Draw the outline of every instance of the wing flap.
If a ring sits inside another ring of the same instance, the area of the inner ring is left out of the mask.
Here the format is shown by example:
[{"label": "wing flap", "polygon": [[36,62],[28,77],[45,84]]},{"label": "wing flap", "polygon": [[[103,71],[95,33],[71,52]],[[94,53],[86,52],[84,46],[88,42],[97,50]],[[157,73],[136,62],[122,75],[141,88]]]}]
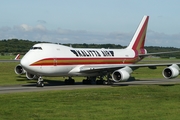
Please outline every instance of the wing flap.
[{"label": "wing flap", "polygon": [[94,72],[98,72],[111,71],[125,67],[124,65],[115,66],[111,66],[107,65],[108,66],[84,66],[80,68],[80,72],[89,72],[87,73],[92,72],[90,73]]}]

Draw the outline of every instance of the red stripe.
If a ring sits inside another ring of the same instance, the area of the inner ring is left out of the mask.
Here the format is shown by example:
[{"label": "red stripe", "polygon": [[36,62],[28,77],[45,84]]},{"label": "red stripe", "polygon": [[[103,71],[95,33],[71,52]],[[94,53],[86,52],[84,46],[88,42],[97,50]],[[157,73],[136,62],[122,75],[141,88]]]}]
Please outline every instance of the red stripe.
[{"label": "red stripe", "polygon": [[138,57],[134,57],[136,58],[48,58],[40,60],[31,64],[31,66],[47,66],[62,65],[86,65],[97,64],[95,65],[100,64],[98,65],[103,64],[131,64],[137,62],[139,60]]},{"label": "red stripe", "polygon": [[[140,32],[137,37],[137,38],[132,48],[135,50],[139,49],[144,47],[144,43],[146,35],[146,27],[147,29],[148,18],[147,18],[144,24],[143,25],[143,26],[140,31]],[[137,48],[139,44],[140,44],[140,48]],[[143,38],[142,39],[142,37],[143,37]],[[141,40],[143,41],[140,41]]]}]

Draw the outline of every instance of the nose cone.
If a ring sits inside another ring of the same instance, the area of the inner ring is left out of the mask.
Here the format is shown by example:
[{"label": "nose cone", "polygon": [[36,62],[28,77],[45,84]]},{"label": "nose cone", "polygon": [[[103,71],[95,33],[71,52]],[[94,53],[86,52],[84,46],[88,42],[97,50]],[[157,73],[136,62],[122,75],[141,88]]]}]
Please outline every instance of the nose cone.
[{"label": "nose cone", "polygon": [[28,59],[25,57],[23,57],[20,62],[20,63],[25,70],[27,70],[30,64],[29,63]]}]

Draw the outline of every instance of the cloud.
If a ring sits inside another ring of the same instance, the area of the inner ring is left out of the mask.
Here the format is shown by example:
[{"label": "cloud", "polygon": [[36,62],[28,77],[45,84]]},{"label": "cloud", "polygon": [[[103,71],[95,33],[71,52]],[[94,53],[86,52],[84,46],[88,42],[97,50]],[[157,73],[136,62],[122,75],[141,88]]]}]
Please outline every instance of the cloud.
[{"label": "cloud", "polygon": [[32,31],[33,29],[34,28],[25,24],[23,24],[18,27],[23,31]]},{"label": "cloud", "polygon": [[[110,43],[113,44],[119,44],[125,46],[127,46],[132,38],[134,33],[113,32],[109,33],[96,32],[92,32],[84,30],[72,30],[59,28],[52,30],[46,29],[46,27],[40,24],[35,26],[33,26],[25,24],[21,24],[13,27],[12,28],[7,26],[1,27],[0,28],[0,40],[7,39],[17,38],[18,39],[22,39],[34,41],[41,41],[57,43],[84,43],[91,44],[89,43],[102,44]],[[145,46],[157,46],[174,47],[178,47],[179,49],[180,39],[180,33],[174,34],[170,34],[160,33],[152,30],[148,30],[147,33]]]},{"label": "cloud", "polygon": [[35,30],[46,31],[46,27],[42,25],[38,25],[34,28]]},{"label": "cloud", "polygon": [[147,41],[145,42],[149,45],[154,46],[161,46],[172,47],[176,47],[180,48],[179,43],[180,45],[180,33],[173,34],[169,34],[156,32],[152,30],[148,30],[147,37]]},{"label": "cloud", "polygon": [[42,25],[31,26],[26,24],[22,24],[18,26],[14,26],[13,31],[16,32],[14,31],[23,32],[28,32],[26,33],[31,32],[35,32],[40,31],[38,32],[46,31],[46,27]]}]

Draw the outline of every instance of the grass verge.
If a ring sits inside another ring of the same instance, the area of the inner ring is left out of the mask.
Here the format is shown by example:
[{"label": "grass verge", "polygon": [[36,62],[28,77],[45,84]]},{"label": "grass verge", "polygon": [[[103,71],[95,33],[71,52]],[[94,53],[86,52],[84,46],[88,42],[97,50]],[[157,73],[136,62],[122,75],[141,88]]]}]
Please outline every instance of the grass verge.
[{"label": "grass verge", "polygon": [[0,107],[1,105],[0,114],[0,119],[12,119],[25,120],[23,119],[32,120],[36,119],[59,120],[73,120],[96,119],[101,120],[118,119],[130,119],[134,120],[147,119],[161,120],[168,119],[180,119],[179,113],[180,109],[179,105],[180,103],[179,99],[180,99],[180,85],[169,86],[147,85],[142,86],[137,86],[115,87],[109,88],[76,90],[62,91],[52,91],[40,92],[24,93],[2,94],[0,97]]}]

